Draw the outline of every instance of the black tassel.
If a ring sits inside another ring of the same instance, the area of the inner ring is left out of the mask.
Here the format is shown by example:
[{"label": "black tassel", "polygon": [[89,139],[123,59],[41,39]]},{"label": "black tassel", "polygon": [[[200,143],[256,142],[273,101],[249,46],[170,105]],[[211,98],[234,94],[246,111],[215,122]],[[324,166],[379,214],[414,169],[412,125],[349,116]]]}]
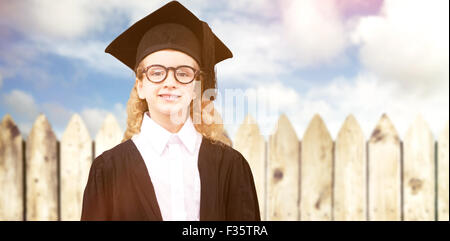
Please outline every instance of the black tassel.
[{"label": "black tassel", "polygon": [[[216,89],[216,80],[214,68],[215,64],[215,39],[211,29],[207,23],[202,21],[203,34],[202,51],[202,69],[204,72],[207,80],[204,86],[205,89]],[[215,98],[215,94],[212,99],[213,101]]]}]

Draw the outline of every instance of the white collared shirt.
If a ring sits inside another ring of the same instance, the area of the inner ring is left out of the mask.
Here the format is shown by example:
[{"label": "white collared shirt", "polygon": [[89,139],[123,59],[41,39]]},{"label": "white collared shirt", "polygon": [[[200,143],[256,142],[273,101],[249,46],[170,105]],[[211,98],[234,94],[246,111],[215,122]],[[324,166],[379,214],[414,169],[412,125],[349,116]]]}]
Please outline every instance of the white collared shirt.
[{"label": "white collared shirt", "polygon": [[200,178],[198,168],[198,159],[199,151],[202,139],[202,135],[194,128],[191,117],[188,117],[182,128],[176,133],[172,133],[167,130],[151,119],[148,110],[144,115],[141,127],[141,132],[133,136],[132,139],[144,160],[153,185],[163,220],[199,220],[200,200]]}]

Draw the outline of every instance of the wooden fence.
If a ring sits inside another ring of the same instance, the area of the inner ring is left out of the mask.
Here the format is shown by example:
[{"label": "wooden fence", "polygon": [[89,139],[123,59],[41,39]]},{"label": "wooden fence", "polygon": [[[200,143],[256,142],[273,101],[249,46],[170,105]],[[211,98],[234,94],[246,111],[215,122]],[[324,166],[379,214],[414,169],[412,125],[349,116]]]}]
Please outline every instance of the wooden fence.
[{"label": "wooden fence", "polygon": [[[246,116],[233,141],[233,147],[244,155],[251,166],[256,186],[263,220],[449,220],[449,136],[448,121],[436,141],[426,123],[419,115],[412,123],[402,142],[388,116],[383,114],[367,142],[357,120],[351,114],[344,122],[334,142],[331,137],[324,122],[318,114],[313,117],[300,141],[286,115],[281,115],[273,133],[266,142],[251,116]],[[46,117],[42,114],[37,118],[26,141],[22,139],[20,132],[10,115],[4,115],[0,128],[0,220],[80,220],[83,193],[92,160],[104,151],[120,143],[123,134],[113,115],[108,115],[94,141],[90,137],[86,127],[79,115],[75,114],[71,119],[60,141],[56,138]]]}]

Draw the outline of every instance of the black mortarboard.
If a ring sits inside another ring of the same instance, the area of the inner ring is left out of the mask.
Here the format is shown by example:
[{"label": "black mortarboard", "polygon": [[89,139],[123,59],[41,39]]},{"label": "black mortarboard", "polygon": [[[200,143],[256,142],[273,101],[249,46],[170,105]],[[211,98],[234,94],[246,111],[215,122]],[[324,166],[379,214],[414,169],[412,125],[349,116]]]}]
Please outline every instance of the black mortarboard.
[{"label": "black mortarboard", "polygon": [[213,71],[214,65],[219,62],[233,56],[231,52],[215,34],[211,30],[206,22],[202,21],[180,3],[176,1],[171,1],[134,24],[110,43],[105,52],[110,54],[135,71],[136,66],[144,57],[153,52],[167,48],[179,50],[190,55],[199,62],[203,70],[207,72]]}]

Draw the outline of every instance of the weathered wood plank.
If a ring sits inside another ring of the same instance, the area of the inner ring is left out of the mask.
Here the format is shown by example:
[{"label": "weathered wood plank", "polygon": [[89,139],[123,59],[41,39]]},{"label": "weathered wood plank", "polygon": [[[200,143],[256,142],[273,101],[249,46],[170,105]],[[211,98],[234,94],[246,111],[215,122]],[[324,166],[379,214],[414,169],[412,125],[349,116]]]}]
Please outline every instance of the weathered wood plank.
[{"label": "weathered wood plank", "polygon": [[448,120],[445,126],[439,137],[438,144],[438,220],[443,221],[449,221],[449,124]]},{"label": "weathered wood plank", "polygon": [[110,149],[117,145],[121,142],[123,134],[118,123],[116,119],[112,114],[108,114],[105,119],[103,123],[101,128],[97,134],[95,139],[94,158],[95,158],[101,154],[105,151]]},{"label": "weathered wood plank", "polygon": [[334,204],[334,219],[346,221],[349,220],[366,220],[367,202],[367,182],[366,167],[367,163],[366,158],[366,149],[365,138],[360,126],[353,115],[349,115],[346,119],[338,134],[335,149],[335,165]]},{"label": "weathered wood plank", "polygon": [[26,220],[58,220],[58,184],[57,161],[57,142],[56,137],[46,117],[41,113],[34,123],[30,133],[27,139],[26,152]]},{"label": "weathered wood plank", "polygon": [[24,219],[24,197],[23,193],[24,189],[23,176],[23,158],[22,137],[18,128],[9,114],[4,116],[4,117],[0,125],[0,190],[0,221],[19,221]]},{"label": "weathered wood plank", "polygon": [[86,185],[92,158],[92,150],[91,139],[88,131],[85,125],[79,115],[75,113],[72,117],[62,137],[60,147],[61,158],[60,162],[61,182],[61,220],[80,220],[81,216],[82,202],[84,190]]},{"label": "weathered wood plank", "polygon": [[265,195],[266,189],[265,185],[266,175],[265,170],[266,172],[265,142],[264,138],[260,133],[258,126],[253,118],[249,115],[248,115],[237,131],[236,135],[234,139],[234,144],[233,148],[239,151],[248,161],[252,171],[257,192],[260,209],[261,219],[266,221],[265,210]]},{"label": "weathered wood plank", "polygon": [[408,129],[404,139],[403,158],[403,193],[404,201],[403,205],[404,215],[404,220],[411,221],[431,221],[435,220],[435,157],[434,138],[427,124],[420,115],[419,115]]},{"label": "weathered wood plank", "polygon": [[332,220],[332,166],[333,168],[332,160],[333,142],[325,124],[320,116],[316,114],[309,124],[306,130],[302,141],[301,166],[301,181],[300,220]]},{"label": "weathered wood plank", "polygon": [[299,184],[299,141],[293,127],[286,116],[284,114],[280,116],[274,132],[269,138],[268,151],[267,189],[267,220],[298,220]]},{"label": "weathered wood plank", "polygon": [[369,143],[369,155],[368,159],[369,171],[369,220],[401,220],[401,162],[400,141],[396,130],[387,115],[383,114],[372,134]]}]

